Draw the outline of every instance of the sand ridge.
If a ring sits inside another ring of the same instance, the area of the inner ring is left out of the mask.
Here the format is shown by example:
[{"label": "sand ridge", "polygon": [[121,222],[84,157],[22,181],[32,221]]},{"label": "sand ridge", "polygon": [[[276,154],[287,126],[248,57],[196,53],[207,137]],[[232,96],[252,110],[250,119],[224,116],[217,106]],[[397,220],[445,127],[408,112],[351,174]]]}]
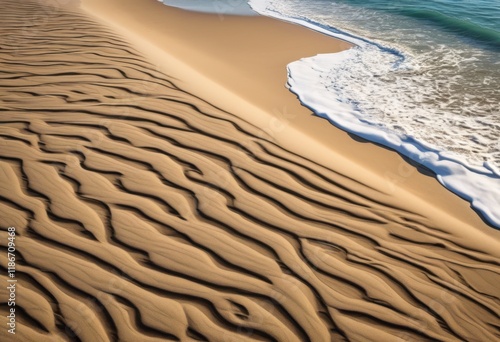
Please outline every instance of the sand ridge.
[{"label": "sand ridge", "polygon": [[[240,117],[219,108],[176,85],[178,81],[155,69],[147,59],[123,38],[82,13],[29,0],[18,3],[1,0],[0,22],[12,41],[3,41],[0,53],[0,208],[1,244],[5,252],[6,226],[17,226],[19,327],[15,341],[193,341],[268,341],[467,340],[490,341],[500,338],[500,296],[497,285],[500,278],[499,243],[495,239],[484,245],[484,236],[465,238],[419,213],[386,201],[387,196],[361,180],[320,165],[281,146],[259,128]],[[18,30],[19,21],[38,11],[51,14],[35,31]],[[0,253],[2,269],[6,264],[6,253]],[[2,305],[1,320],[4,327],[6,307]],[[13,338],[1,329],[1,340]],[[1,287],[0,298],[6,298],[6,290]]]}]

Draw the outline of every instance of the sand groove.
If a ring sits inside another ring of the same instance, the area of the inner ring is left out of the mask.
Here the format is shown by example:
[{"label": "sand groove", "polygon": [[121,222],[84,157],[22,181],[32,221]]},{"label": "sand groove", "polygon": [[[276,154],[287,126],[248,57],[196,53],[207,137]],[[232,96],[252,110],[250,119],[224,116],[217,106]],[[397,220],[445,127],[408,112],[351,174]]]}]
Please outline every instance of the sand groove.
[{"label": "sand groove", "polygon": [[[461,238],[448,234],[420,214],[385,205],[385,195],[347,176],[317,165],[276,145],[268,135],[238,117],[178,88],[175,80],[159,72],[123,39],[81,14],[27,0],[19,2],[0,0],[2,33],[0,55],[0,213],[3,269],[6,264],[6,227],[16,226],[18,234],[18,341],[180,341],[279,341],[384,340],[493,341],[500,338],[500,260]],[[27,21],[32,13],[45,14]],[[2,286],[1,299],[8,298]],[[3,322],[7,306],[2,305]]]}]

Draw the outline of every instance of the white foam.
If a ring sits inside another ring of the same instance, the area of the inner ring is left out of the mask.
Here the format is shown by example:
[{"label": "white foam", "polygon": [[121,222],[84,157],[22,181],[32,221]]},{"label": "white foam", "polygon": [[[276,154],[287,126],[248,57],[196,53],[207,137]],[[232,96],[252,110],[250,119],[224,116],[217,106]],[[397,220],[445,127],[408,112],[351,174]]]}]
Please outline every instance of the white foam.
[{"label": "white foam", "polygon": [[[316,24],[305,18],[289,17],[281,14],[276,6],[272,6],[268,0],[249,0],[250,6],[259,13],[302,25],[331,36],[348,41],[356,45],[353,49],[334,54],[325,54],[301,59],[288,65],[288,83],[290,90],[296,94],[302,103],[314,111],[316,115],[326,118],[333,124],[346,131],[393,149],[435,172],[438,181],[448,189],[471,203],[472,207],[483,216],[485,220],[495,227],[500,228],[500,173],[497,167],[490,162],[479,163],[472,165],[464,156],[441,148],[436,142],[448,147],[446,139],[454,139],[446,134],[449,126],[443,125],[443,140],[427,140],[425,134],[422,139],[418,134],[413,134],[408,124],[403,127],[398,126],[398,119],[405,117],[407,99],[385,96],[397,103],[386,103],[391,109],[392,116],[382,118],[365,114],[370,112],[369,103],[356,101],[355,99],[369,97],[370,91],[380,91],[381,87],[363,88],[359,81],[361,77],[376,79],[394,70],[411,70],[418,69],[420,65],[412,65],[402,52],[332,28]],[[433,125],[439,129],[440,122],[432,117],[424,105],[422,108],[414,108],[411,117],[406,121],[421,120],[424,125]],[[461,127],[477,125],[477,121],[464,119],[456,125],[459,135]],[[353,80],[344,75],[355,74],[358,78]],[[472,137],[480,143],[483,137]],[[470,154],[467,145],[463,149]],[[427,94],[415,94],[415,96],[424,96]],[[410,86],[401,83],[401,87]]]}]

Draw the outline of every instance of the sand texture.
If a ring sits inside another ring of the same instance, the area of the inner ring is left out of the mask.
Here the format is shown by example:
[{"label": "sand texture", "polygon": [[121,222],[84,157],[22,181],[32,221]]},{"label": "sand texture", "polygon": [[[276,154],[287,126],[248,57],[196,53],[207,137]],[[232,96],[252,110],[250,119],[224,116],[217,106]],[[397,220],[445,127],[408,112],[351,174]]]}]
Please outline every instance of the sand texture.
[{"label": "sand texture", "polygon": [[[0,340],[5,341],[344,341],[494,341],[500,339],[500,242],[456,219],[448,226],[426,216],[418,206],[395,204],[392,198],[359,179],[319,164],[284,147],[240,115],[226,111],[179,86],[180,81],[160,71],[125,38],[77,9],[50,7],[32,0],[16,1],[0,0],[1,47],[0,52],[0,169],[1,317]],[[6,243],[8,226],[17,228],[17,335],[7,334]],[[50,21],[27,20],[35,13],[50,13]]]}]

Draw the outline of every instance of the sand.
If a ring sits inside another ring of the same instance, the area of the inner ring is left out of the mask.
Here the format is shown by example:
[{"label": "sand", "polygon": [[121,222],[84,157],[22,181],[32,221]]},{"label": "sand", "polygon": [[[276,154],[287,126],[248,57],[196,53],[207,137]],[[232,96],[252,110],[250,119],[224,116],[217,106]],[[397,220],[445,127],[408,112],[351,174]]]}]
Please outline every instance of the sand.
[{"label": "sand", "polygon": [[[500,338],[500,241],[498,231],[486,226],[467,204],[389,150],[359,142],[314,116],[286,89],[286,64],[301,57],[346,49],[348,45],[297,26],[261,17],[221,17],[165,7],[154,0],[66,1],[0,0],[1,49],[0,54],[0,216],[1,266],[7,268],[7,227],[16,226],[16,335],[7,332],[8,305],[1,306],[1,341],[194,341],[380,341],[453,340],[492,341]],[[0,298],[7,303],[8,290],[1,286]],[[6,272],[1,273],[2,282],[8,285]]]}]

